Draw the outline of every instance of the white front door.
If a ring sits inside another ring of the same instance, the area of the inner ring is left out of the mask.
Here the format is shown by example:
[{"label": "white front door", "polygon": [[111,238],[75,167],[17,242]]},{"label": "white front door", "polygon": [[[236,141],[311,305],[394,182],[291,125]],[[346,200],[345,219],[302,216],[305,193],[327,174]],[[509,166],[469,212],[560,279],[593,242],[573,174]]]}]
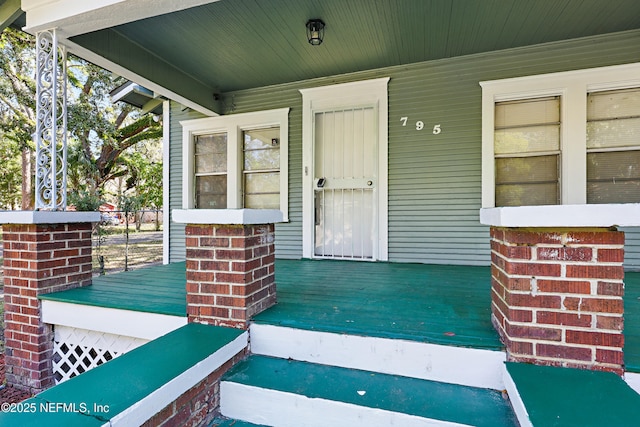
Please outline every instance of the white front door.
[{"label": "white front door", "polygon": [[314,257],[358,259],[373,259],[376,252],[377,234],[376,218],[377,214],[376,192],[377,172],[377,133],[374,107],[364,107],[318,112],[314,113],[314,148]]},{"label": "white front door", "polygon": [[388,124],[387,90],[388,78],[379,79],[301,90],[303,103],[303,257],[308,258],[329,258],[363,260],[388,260],[387,166]]}]

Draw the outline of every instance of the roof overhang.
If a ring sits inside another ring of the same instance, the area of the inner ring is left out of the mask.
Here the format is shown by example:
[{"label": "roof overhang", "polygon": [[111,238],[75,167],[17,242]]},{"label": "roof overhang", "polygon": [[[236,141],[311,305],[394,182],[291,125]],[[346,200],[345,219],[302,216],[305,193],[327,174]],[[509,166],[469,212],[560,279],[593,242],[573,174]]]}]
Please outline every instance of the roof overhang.
[{"label": "roof overhang", "polygon": [[158,96],[152,91],[133,82],[127,81],[127,82],[116,88],[110,92],[112,102],[123,102],[134,106],[141,109],[143,113],[152,113],[161,116],[163,108],[162,104],[164,99]]},{"label": "roof overhang", "polygon": [[21,0],[6,0],[4,1],[0,1],[0,32],[4,30],[7,27],[14,23],[14,22],[23,12],[21,8]]},{"label": "roof overhang", "polygon": [[[208,115],[214,115],[222,108],[218,100],[230,92],[306,80],[467,55],[481,55],[488,52],[640,29],[640,2],[636,0],[599,0],[539,2],[528,0],[495,1],[477,0],[376,0],[272,0],[265,2],[250,0],[22,0],[22,8],[26,13],[26,31],[33,32],[56,28],[60,41],[70,52],[120,75],[158,94]],[[307,42],[305,23],[314,17],[326,22],[325,42],[313,47]],[[637,55],[629,55],[629,62],[637,61]]]}]

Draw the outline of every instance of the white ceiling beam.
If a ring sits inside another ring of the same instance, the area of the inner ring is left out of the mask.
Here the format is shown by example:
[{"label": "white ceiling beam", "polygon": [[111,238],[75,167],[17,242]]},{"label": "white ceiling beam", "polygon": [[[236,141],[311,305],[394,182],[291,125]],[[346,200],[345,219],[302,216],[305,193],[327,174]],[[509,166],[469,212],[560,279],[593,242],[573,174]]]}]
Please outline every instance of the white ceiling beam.
[{"label": "white ceiling beam", "polygon": [[57,28],[64,37],[70,37],[143,19],[218,1],[220,0],[81,0],[22,0],[22,8],[26,13],[26,25],[25,30],[32,33],[53,28]]}]

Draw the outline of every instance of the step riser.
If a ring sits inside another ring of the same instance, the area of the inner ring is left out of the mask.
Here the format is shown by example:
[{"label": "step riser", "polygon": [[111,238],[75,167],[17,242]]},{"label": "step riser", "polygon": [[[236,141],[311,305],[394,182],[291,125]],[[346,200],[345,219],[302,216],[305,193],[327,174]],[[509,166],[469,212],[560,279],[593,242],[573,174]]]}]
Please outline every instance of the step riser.
[{"label": "step riser", "polygon": [[636,373],[625,372],[625,380],[630,387],[640,394],[640,374]]},{"label": "step riser", "polygon": [[504,389],[502,372],[506,357],[504,352],[446,346],[402,340],[348,335],[311,331],[268,325],[253,324],[250,329],[251,353],[270,356],[382,373],[497,390]]},{"label": "step riser", "polygon": [[308,397],[300,395],[223,381],[220,388],[221,400],[221,412],[224,417],[244,420],[249,422],[277,427],[379,427],[386,426],[421,427],[463,427],[467,425],[430,419],[399,413],[354,405],[346,403]]},{"label": "step riser", "polygon": [[507,393],[513,409],[520,425],[520,427],[533,427],[524,403],[519,393],[516,385],[505,367],[503,369],[503,377]]}]

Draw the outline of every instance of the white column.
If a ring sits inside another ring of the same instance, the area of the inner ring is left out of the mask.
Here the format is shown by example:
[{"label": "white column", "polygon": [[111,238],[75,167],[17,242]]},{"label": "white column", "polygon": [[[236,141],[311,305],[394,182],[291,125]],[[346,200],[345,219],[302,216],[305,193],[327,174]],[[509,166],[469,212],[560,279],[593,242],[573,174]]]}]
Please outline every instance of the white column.
[{"label": "white column", "polygon": [[58,45],[56,30],[39,31],[36,35],[36,117],[36,189],[35,206],[36,210],[62,210],[66,209],[67,135],[67,84],[66,51],[63,47]]}]

